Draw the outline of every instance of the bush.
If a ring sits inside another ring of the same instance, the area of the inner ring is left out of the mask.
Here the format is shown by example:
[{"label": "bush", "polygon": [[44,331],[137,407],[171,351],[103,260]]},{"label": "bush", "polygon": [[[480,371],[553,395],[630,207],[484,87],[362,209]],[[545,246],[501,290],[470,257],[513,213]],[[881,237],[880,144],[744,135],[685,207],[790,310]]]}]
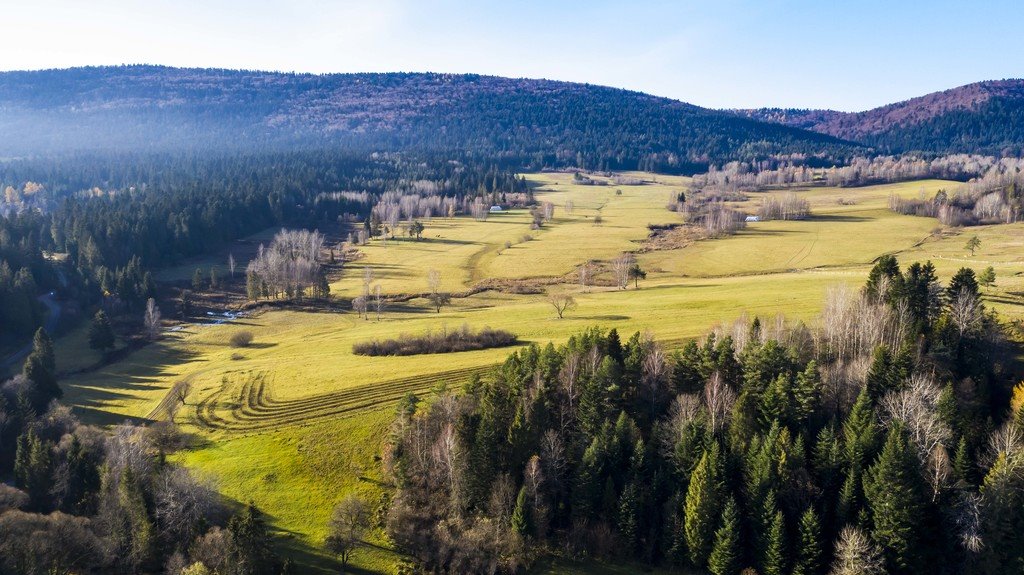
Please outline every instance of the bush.
[{"label": "bush", "polygon": [[427,333],[416,336],[403,334],[394,339],[366,341],[353,345],[353,353],[358,355],[377,356],[401,356],[423,354],[432,354],[476,350],[508,346],[517,343],[516,335],[506,331],[484,328],[478,332],[474,332],[464,325],[461,329],[449,332]]},{"label": "bush", "polygon": [[241,331],[231,335],[230,342],[231,347],[241,348],[248,347],[254,341],[254,337],[251,331]]}]

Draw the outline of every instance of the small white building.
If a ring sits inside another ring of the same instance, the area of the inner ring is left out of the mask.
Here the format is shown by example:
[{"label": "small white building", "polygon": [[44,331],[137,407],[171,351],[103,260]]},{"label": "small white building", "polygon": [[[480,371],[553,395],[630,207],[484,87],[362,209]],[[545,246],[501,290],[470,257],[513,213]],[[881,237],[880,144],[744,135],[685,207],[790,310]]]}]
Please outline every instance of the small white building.
[{"label": "small white building", "polygon": [[754,215],[748,215],[750,216],[746,216],[745,221],[748,222],[759,222],[760,220],[758,216]]},{"label": "small white building", "polygon": [[500,213],[504,211],[502,207],[498,205],[492,205],[489,209],[490,214],[491,213]]}]

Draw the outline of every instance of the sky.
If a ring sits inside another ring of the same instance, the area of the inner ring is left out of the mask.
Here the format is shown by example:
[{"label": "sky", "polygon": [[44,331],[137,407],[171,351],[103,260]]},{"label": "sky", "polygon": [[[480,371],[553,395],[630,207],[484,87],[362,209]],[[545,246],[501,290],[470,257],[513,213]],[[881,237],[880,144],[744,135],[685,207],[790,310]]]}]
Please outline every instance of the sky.
[{"label": "sky", "polygon": [[1020,41],[1019,23],[1024,21],[1024,3],[1019,0],[877,0],[539,1],[374,0],[362,2],[329,0],[0,0],[0,71],[134,63],[328,73],[406,71],[462,72],[585,82],[637,90],[713,108],[785,107],[857,111],[981,80],[1024,77],[1024,42]]}]

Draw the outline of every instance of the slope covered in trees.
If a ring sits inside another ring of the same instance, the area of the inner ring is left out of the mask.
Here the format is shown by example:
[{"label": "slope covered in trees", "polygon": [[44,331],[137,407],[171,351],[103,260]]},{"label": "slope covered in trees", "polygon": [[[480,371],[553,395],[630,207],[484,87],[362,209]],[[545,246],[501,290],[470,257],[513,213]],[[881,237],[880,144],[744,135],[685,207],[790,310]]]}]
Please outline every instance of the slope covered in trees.
[{"label": "slope covered in trees", "polygon": [[89,149],[137,150],[301,148],[335,146],[364,150],[465,150],[533,167],[568,165],[590,168],[692,171],[708,163],[792,153],[843,158],[859,147],[820,134],[739,118],[734,115],[635,92],[583,84],[470,75],[414,74],[346,74],[318,75],[141,66],[0,73],[0,131],[6,135],[0,151],[7,155]]},{"label": "slope covered in trees", "polygon": [[942,287],[930,262],[901,267],[891,255],[879,259],[861,293],[833,292],[818,327],[742,321],[670,355],[655,341],[638,333],[623,342],[616,331],[589,330],[571,337],[565,345],[530,346],[513,354],[489,376],[474,379],[459,393],[443,393],[427,406],[411,395],[400,405],[385,465],[397,487],[389,508],[387,528],[394,541],[430,571],[461,573],[518,572],[549,549],[565,549],[570,555],[692,567],[718,575],[735,575],[748,566],[763,574],[855,574],[972,573],[1017,574],[1024,556],[1018,533],[1024,520],[1021,496],[1022,413],[1010,413],[1007,354],[996,319],[982,307],[973,270],[962,269]]},{"label": "slope covered in trees", "polygon": [[773,109],[744,110],[739,113],[746,117],[811,130],[858,142],[892,152],[911,151],[925,151],[939,153],[970,153],[998,155],[1020,155],[1024,145],[1024,80],[1011,79],[976,83],[857,113],[847,113],[827,110]]}]

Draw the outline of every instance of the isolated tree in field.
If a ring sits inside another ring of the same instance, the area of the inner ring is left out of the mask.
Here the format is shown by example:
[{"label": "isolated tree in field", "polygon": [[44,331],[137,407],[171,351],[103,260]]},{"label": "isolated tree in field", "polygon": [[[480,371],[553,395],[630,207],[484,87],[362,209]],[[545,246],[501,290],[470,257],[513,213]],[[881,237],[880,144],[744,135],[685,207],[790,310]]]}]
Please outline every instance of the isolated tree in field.
[{"label": "isolated tree in field", "polygon": [[180,317],[184,318],[191,315],[193,302],[193,293],[191,290],[183,289],[180,294],[178,308]]},{"label": "isolated tree in field", "polygon": [[579,283],[584,290],[587,290],[592,280],[593,268],[592,264],[589,261],[580,266],[578,273],[579,275]]},{"label": "isolated tree in field", "polygon": [[157,306],[154,298],[148,298],[146,310],[144,317],[144,326],[148,339],[154,341],[159,338],[161,330],[161,312]]},{"label": "isolated tree in field", "polygon": [[357,313],[358,317],[366,317],[369,303],[368,297],[366,295],[362,295],[357,297],[352,300],[352,307]]},{"label": "isolated tree in field", "polygon": [[975,235],[969,238],[965,246],[966,249],[970,251],[971,255],[974,256],[977,249],[979,249],[981,245],[981,241],[977,235]]},{"label": "isolated tree in field", "polygon": [[427,280],[429,293],[428,298],[438,314],[443,306],[449,305],[451,298],[449,294],[440,291],[441,283],[441,276],[439,271],[435,269],[430,269],[427,274]]},{"label": "isolated tree in field", "polygon": [[211,266],[210,271],[210,289],[216,289],[220,287],[219,275],[216,266]]},{"label": "isolated tree in field", "polygon": [[90,348],[98,351],[104,353],[113,348],[115,344],[115,334],[107,316],[101,309],[94,317],[90,326],[88,334],[88,339]]},{"label": "isolated tree in field", "polygon": [[171,393],[177,403],[184,405],[186,404],[186,400],[191,390],[191,385],[188,381],[182,380],[174,383],[171,389]]},{"label": "isolated tree in field", "polygon": [[577,306],[576,302],[572,295],[565,293],[558,292],[549,294],[548,299],[549,302],[555,309],[559,319],[562,319],[565,312],[575,309]]},{"label": "isolated tree in field", "polygon": [[628,274],[630,279],[634,280],[635,286],[635,290],[639,288],[638,282],[642,279],[646,279],[647,273],[638,264],[634,263],[629,269]]},{"label": "isolated tree in field", "polygon": [[336,506],[329,524],[329,533],[326,540],[326,547],[329,551],[338,555],[342,563],[342,569],[346,568],[352,552],[360,543],[370,524],[367,506],[362,499],[355,495],[348,495]]},{"label": "isolated tree in field", "polygon": [[418,220],[414,220],[407,225],[407,233],[410,237],[414,237],[418,240],[422,239],[422,235],[425,229],[424,224]]},{"label": "isolated tree in field", "polygon": [[625,253],[614,260],[612,265],[618,287],[621,289],[626,289],[630,276],[630,271],[635,264],[635,259],[632,253]]},{"label": "isolated tree in field", "polygon": [[381,317],[385,304],[385,300],[383,296],[381,286],[378,284],[374,286],[374,305],[376,313],[376,321],[380,321]]},{"label": "isolated tree in field", "polygon": [[985,287],[991,287],[995,282],[996,278],[995,269],[991,266],[987,266],[978,277],[979,284]]},{"label": "isolated tree in field", "polygon": [[203,274],[201,269],[197,268],[194,273],[192,279],[191,283],[193,290],[198,291],[203,290],[204,286]]},{"label": "isolated tree in field", "polygon": [[230,275],[232,279],[234,279],[236,268],[236,262],[233,254],[229,254],[228,261],[228,266]]}]

